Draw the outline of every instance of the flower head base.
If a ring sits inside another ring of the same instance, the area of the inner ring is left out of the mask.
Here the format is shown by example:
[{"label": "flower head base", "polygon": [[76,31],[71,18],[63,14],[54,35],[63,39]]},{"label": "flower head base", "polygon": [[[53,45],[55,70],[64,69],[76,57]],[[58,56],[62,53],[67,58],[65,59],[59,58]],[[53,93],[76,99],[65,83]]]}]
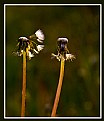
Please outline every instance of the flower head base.
[{"label": "flower head base", "polygon": [[67,47],[68,39],[66,38],[58,38],[57,42],[58,46],[58,49],[59,53],[64,53],[68,51]]},{"label": "flower head base", "polygon": [[56,57],[56,60],[57,58],[60,62],[61,59],[69,60],[73,61],[71,60],[75,59],[75,56],[69,53],[69,51],[67,47],[68,39],[66,38],[58,38],[57,42],[58,46],[58,50],[57,48],[58,52],[58,54],[56,55],[53,53],[52,52],[52,57]]},{"label": "flower head base", "polygon": [[34,57],[34,54],[38,54],[44,47],[45,46],[40,44],[38,46],[37,42],[36,42],[33,40],[37,40],[38,42],[39,43],[39,42],[42,43],[43,43],[44,37],[44,35],[40,29],[37,31],[36,32],[36,33],[28,37],[19,37],[17,47],[19,48],[15,51],[17,52],[12,52],[14,53],[18,56],[22,56],[23,55],[23,51],[26,51],[26,55],[28,56],[29,60],[33,57]]}]

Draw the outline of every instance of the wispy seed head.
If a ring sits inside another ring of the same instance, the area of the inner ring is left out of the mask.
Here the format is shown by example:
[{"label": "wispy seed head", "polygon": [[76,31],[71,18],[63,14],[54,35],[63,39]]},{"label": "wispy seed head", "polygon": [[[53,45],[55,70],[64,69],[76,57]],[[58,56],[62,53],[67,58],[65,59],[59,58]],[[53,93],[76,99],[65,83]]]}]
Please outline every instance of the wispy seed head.
[{"label": "wispy seed head", "polygon": [[44,45],[39,44],[38,46],[37,42],[34,41],[36,40],[41,43],[43,43],[44,38],[44,34],[43,33],[40,29],[36,31],[35,34],[32,35],[28,37],[19,37],[17,46],[18,48],[16,52],[12,52],[19,56],[22,56],[23,55],[23,51],[26,51],[27,55],[29,58],[30,61],[31,57],[34,57],[35,52],[37,55],[44,47]]},{"label": "wispy seed head", "polygon": [[40,29],[36,31],[35,34],[38,39],[36,40],[38,41],[42,43],[43,43],[44,38],[45,38],[43,33]]},{"label": "wispy seed head", "polygon": [[74,58],[75,60],[75,56],[69,53],[69,51],[67,47],[68,39],[66,38],[58,38],[57,42],[58,48],[57,46],[58,50],[57,48],[58,53],[56,56],[53,52],[52,55],[52,57],[57,57],[55,58],[59,60],[59,61],[63,58],[66,60],[71,60],[71,62]]}]

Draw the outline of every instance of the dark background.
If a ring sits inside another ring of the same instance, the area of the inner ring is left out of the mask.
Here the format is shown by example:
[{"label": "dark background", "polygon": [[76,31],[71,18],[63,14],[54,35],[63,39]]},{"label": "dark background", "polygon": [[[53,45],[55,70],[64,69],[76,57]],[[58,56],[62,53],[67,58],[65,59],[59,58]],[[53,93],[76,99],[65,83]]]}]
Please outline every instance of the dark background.
[{"label": "dark background", "polygon": [[16,40],[21,36],[28,36],[34,33],[38,29],[42,29],[45,35],[45,39],[44,42],[45,46],[44,50],[37,55],[29,61],[27,61],[27,87],[26,112],[26,116],[50,116],[54,100],[56,90],[59,76],[60,61],[59,63],[56,59],[51,59],[51,53],[56,52],[57,44],[57,37],[67,37],[69,40],[68,47],[70,52],[76,56],[76,60],[72,62],[66,62],[65,67],[65,72],[62,90],[57,112],[57,116],[99,116],[100,112],[99,111],[99,88],[100,84],[99,67],[99,48],[100,50],[99,44],[100,40],[99,35],[99,18],[100,14],[99,12],[100,6],[30,6],[7,6],[5,15],[6,19],[5,23],[6,27],[6,116],[20,116],[21,108],[21,102],[22,80],[22,57],[13,56],[12,52],[15,48],[17,43]]}]

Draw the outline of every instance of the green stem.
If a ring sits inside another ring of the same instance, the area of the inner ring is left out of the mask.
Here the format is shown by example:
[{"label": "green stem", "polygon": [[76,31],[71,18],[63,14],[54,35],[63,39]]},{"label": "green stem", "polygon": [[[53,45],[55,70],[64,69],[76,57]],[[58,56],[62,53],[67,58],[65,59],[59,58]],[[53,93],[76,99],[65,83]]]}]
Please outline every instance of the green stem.
[{"label": "green stem", "polygon": [[65,59],[63,57],[61,60],[60,74],[58,85],[55,99],[52,111],[51,116],[51,117],[55,117],[56,115],[56,113],[57,109],[60,96],[62,85],[63,78],[64,74],[64,69]]},{"label": "green stem", "polygon": [[22,92],[22,100],[21,113],[21,117],[24,117],[25,115],[25,106],[26,92],[26,53],[27,52],[23,51],[23,79]]}]

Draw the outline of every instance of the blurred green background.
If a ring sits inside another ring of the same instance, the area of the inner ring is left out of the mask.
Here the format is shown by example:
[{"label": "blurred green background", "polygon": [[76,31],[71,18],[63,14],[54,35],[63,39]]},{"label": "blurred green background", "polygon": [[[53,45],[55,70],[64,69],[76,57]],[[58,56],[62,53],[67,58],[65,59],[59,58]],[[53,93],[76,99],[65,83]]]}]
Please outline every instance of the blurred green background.
[{"label": "blurred green background", "polygon": [[22,80],[22,57],[18,57],[13,55],[12,53],[16,47],[17,41],[20,36],[28,36],[32,34],[37,30],[40,29],[44,32],[45,36],[45,40],[44,41],[45,47],[43,51],[41,51],[39,55],[37,55],[29,61],[27,59],[27,87],[26,108],[26,116],[50,116],[55,96],[59,75],[60,63],[55,59],[51,59],[51,53],[56,53],[57,43],[57,37],[66,37],[69,39],[68,46],[69,51],[76,56],[76,60],[72,62],[65,62],[65,73],[64,77],[62,90],[57,112],[57,116],[99,116],[99,87],[100,83],[99,70],[99,41],[100,43],[99,34],[99,6],[6,6],[6,15],[5,13],[6,21],[5,20],[6,28],[6,116],[20,116],[21,110],[21,102]]}]

